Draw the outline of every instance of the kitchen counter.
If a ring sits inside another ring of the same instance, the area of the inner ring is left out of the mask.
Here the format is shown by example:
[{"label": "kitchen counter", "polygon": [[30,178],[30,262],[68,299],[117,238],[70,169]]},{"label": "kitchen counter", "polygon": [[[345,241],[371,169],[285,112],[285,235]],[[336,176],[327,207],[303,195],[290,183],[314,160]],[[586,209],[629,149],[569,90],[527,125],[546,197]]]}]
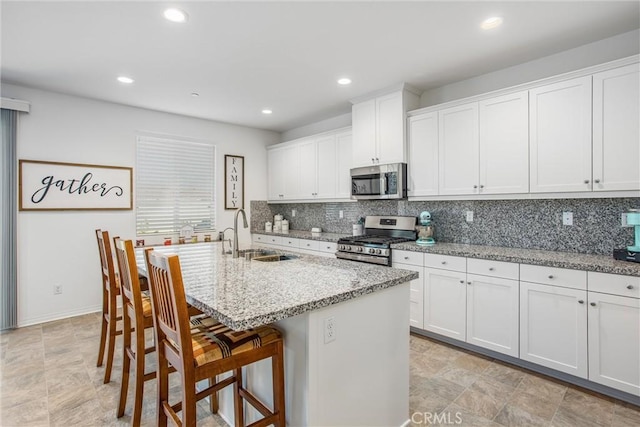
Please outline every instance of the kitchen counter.
[{"label": "kitchen counter", "polygon": [[[179,254],[187,298],[189,302],[233,329],[239,330],[272,323],[283,333],[285,348],[285,393],[287,425],[358,426],[409,425],[409,317],[407,306],[409,299],[409,281],[418,278],[418,272],[283,251],[297,257],[287,261],[264,262],[220,254],[220,245],[205,243],[199,244],[155,247],[158,252]],[[264,402],[271,402],[271,362],[254,363],[246,378],[247,386]],[[220,414],[230,425],[234,425],[233,396],[229,387],[219,392]],[[144,268],[143,251],[137,249],[137,263]],[[254,412],[247,415],[246,423],[257,421]],[[379,369],[390,366],[394,369]]]},{"label": "kitchen counter", "polygon": [[553,251],[488,246],[445,243],[437,243],[432,246],[419,246],[414,242],[392,244],[392,249],[447,255],[466,257],[544,266],[600,272],[633,276],[640,276],[640,263],[615,260],[612,256],[573,253]]},{"label": "kitchen counter", "polygon": [[286,233],[278,232],[267,232],[263,230],[252,230],[251,233],[254,234],[259,234],[273,236],[278,236],[295,238],[302,239],[315,240],[335,243],[341,238],[351,236],[351,234],[331,233],[324,232],[318,233],[311,233],[310,231],[300,230],[290,230]]}]

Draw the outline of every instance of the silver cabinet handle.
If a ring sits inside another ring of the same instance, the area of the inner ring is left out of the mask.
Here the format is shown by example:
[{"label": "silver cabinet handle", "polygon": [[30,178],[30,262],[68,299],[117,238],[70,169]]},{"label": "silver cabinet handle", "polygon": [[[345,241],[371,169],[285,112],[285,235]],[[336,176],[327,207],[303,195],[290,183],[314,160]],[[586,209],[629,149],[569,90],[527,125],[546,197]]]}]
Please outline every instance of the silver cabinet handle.
[{"label": "silver cabinet handle", "polygon": [[375,164],[375,159],[373,158],[371,158],[373,164],[374,162]]},{"label": "silver cabinet handle", "polygon": [[584,300],[579,300],[578,303],[580,304],[584,304]]},{"label": "silver cabinet handle", "polygon": [[441,263],[442,265],[446,265],[448,263],[446,261],[442,261]]},{"label": "silver cabinet handle", "polygon": [[596,306],[596,303],[595,302],[591,302],[590,305],[594,307]]},{"label": "silver cabinet handle", "polygon": [[584,180],[584,183],[587,184],[589,183],[589,180]]},{"label": "silver cabinet handle", "polygon": [[474,185],[473,188],[476,189],[478,188],[478,185]]},{"label": "silver cabinet handle", "polygon": [[410,258],[407,256],[405,256],[404,259],[407,260]]},{"label": "silver cabinet handle", "polygon": [[600,180],[599,179],[595,179],[594,181],[596,184],[600,183]]},{"label": "silver cabinet handle", "polygon": [[460,283],[463,284],[464,284],[464,280],[460,280]]},{"label": "silver cabinet handle", "polygon": [[626,288],[630,290],[634,289],[633,285],[627,285]]},{"label": "silver cabinet handle", "polygon": [[549,279],[553,279],[555,277],[553,275],[549,275],[548,277]]},{"label": "silver cabinet handle", "polygon": [[473,283],[470,281],[468,281],[467,284],[470,285]]},{"label": "silver cabinet handle", "polygon": [[483,189],[484,187],[484,185],[480,185],[480,189]]},{"label": "silver cabinet handle", "polygon": [[378,162],[379,164],[379,158],[376,157],[375,159],[377,164]]},{"label": "silver cabinet handle", "polygon": [[491,268],[490,266],[489,271],[494,271],[495,270],[492,266]]}]

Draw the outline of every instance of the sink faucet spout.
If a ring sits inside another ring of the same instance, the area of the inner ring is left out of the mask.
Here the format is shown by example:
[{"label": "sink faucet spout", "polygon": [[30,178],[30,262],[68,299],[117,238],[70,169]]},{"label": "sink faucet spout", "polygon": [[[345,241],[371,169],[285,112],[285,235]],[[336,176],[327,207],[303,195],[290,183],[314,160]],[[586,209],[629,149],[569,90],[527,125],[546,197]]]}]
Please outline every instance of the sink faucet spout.
[{"label": "sink faucet spout", "polygon": [[243,219],[243,224],[244,228],[248,228],[248,224],[246,216],[245,210],[241,208],[236,211],[234,219],[234,230],[233,253],[233,258],[239,258],[238,235],[238,217],[241,212]]}]

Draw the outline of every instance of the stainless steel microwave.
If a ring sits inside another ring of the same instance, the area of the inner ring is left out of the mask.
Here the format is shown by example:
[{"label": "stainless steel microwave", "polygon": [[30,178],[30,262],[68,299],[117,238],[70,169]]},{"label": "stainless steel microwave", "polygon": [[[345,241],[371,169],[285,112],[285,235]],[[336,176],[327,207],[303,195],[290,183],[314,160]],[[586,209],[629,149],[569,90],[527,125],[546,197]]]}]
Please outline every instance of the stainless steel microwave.
[{"label": "stainless steel microwave", "polygon": [[403,199],[407,197],[407,167],[406,163],[395,163],[369,166],[351,169],[351,198],[356,200],[395,199]]}]

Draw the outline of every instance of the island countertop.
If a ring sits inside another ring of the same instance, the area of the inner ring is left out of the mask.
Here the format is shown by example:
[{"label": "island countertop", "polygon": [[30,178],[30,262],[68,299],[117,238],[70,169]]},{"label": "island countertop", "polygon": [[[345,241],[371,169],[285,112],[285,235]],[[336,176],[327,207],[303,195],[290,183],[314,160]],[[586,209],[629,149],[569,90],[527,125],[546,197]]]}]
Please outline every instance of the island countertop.
[{"label": "island countertop", "polygon": [[[160,252],[179,255],[188,302],[234,330],[241,330],[268,324],[287,318],[401,284],[419,277],[417,272],[343,260],[293,253],[297,258],[285,261],[269,262],[251,261],[220,254],[220,245],[205,243],[199,244],[154,247]],[[141,248],[136,250],[138,267],[145,270]]]}]

